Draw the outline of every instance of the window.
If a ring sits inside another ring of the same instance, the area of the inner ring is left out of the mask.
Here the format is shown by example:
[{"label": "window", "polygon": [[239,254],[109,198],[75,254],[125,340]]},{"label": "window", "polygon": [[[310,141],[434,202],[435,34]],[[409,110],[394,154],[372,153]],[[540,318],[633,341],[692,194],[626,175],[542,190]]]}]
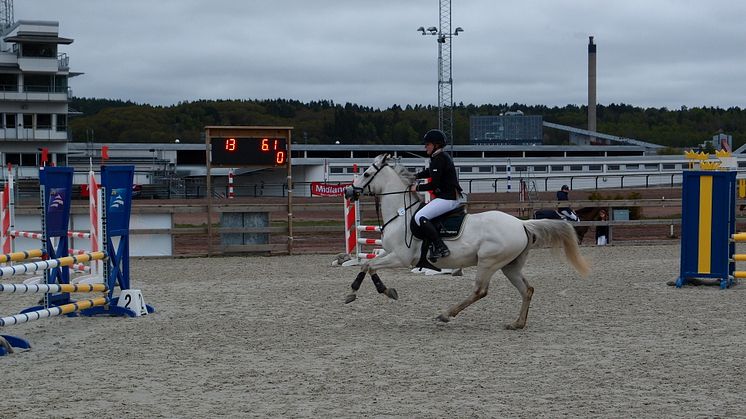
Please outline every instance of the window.
[{"label": "window", "polygon": [[495,166],[495,173],[505,173],[507,169],[507,167],[505,166]]},{"label": "window", "polygon": [[37,129],[51,129],[52,123],[52,121],[51,114],[37,114]]},{"label": "window", "polygon": [[9,163],[16,166],[35,167],[38,165],[37,157],[40,155],[33,153],[6,153],[5,156],[6,163]]},{"label": "window", "polygon": [[551,167],[551,171],[554,172],[561,172],[565,170],[565,166],[561,165],[552,165]]},{"label": "window", "polygon": [[610,171],[619,171],[620,169],[620,165],[616,165],[617,164],[613,165],[607,165],[607,170]]},{"label": "window", "polygon": [[626,170],[639,170],[639,164],[626,164],[625,167]]},{"label": "window", "polygon": [[329,170],[331,174],[343,174],[344,172],[344,168],[342,167],[330,167]]},{"label": "window", "polygon": [[473,167],[471,166],[461,166],[458,168],[460,173],[472,173],[473,169]]},{"label": "window", "polygon": [[57,54],[57,45],[54,43],[39,43],[36,42],[32,43],[23,43],[21,49],[22,47],[22,57],[35,57],[52,58],[56,58]]},{"label": "window", "polygon": [[17,83],[17,75],[13,74],[0,74],[0,91],[16,92],[18,88]]},{"label": "window", "polygon": [[24,91],[29,92],[52,92],[52,82],[53,78],[48,75],[35,75],[29,74],[24,77]]},{"label": "window", "polygon": [[11,129],[16,128],[16,114],[12,113],[8,113],[3,115],[5,116],[4,123],[4,128],[6,128]]},{"label": "window", "polygon": [[23,127],[28,128],[32,128],[33,126],[33,114],[23,114],[22,120],[23,122]]},{"label": "window", "polygon": [[56,131],[61,132],[63,132],[67,130],[67,115],[65,114],[57,114],[56,129]]},{"label": "window", "polygon": [[68,85],[68,81],[67,76],[62,75],[58,75],[54,77],[54,92],[59,93],[63,93],[67,91]]},{"label": "window", "polygon": [[12,164],[16,166],[20,166],[20,161],[21,157],[20,153],[5,153],[5,157],[6,163],[8,163]]},{"label": "window", "polygon": [[581,165],[571,165],[570,167],[570,171],[578,172],[583,171],[583,166]]},{"label": "window", "polygon": [[[677,164],[668,163],[664,163],[662,166],[663,170],[675,170],[679,168]],[[740,164],[739,165],[740,167]]]},{"label": "window", "polygon": [[535,165],[537,166],[533,166],[533,171],[536,172],[547,172],[547,166],[545,165]]},{"label": "window", "polygon": [[659,170],[659,165],[657,164],[645,164],[644,166],[646,170],[655,170],[655,171]]},{"label": "window", "polygon": [[588,165],[589,169],[588,170],[592,172],[600,172],[604,169],[602,169],[602,165]]},{"label": "window", "polygon": [[514,169],[515,172],[526,172],[527,170],[527,166],[515,166]]},{"label": "window", "polygon": [[492,173],[492,166],[478,166],[478,172],[481,173]]}]

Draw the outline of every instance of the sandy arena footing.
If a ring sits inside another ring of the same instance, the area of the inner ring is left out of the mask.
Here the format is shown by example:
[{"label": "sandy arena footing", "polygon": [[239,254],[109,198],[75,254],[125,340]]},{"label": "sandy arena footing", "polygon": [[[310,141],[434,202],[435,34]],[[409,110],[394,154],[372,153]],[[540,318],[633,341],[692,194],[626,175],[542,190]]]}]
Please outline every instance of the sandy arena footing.
[{"label": "sandy arena footing", "polygon": [[[1,418],[64,417],[522,417],[733,417],[745,414],[742,387],[746,380],[742,351],[746,344],[746,285],[724,290],[714,287],[673,288],[665,284],[676,277],[679,267],[679,246],[582,247],[594,269],[589,279],[580,279],[561,258],[544,249],[532,251],[524,274],[536,290],[525,331],[508,331],[502,327],[517,317],[521,298],[500,272],[494,277],[489,295],[445,325],[433,319],[442,309],[465,298],[471,291],[475,268],[466,268],[462,277],[416,275],[405,269],[381,271],[383,283],[398,290],[398,302],[378,294],[369,279],[365,280],[356,301],[346,306],[343,301],[358,270],[353,267],[331,267],[332,255],[132,260],[132,281],[158,313],[141,318],[51,318],[0,330],[30,340],[33,349],[0,358],[3,395],[0,410]],[[0,295],[0,315],[11,315],[36,302],[36,295]]]}]

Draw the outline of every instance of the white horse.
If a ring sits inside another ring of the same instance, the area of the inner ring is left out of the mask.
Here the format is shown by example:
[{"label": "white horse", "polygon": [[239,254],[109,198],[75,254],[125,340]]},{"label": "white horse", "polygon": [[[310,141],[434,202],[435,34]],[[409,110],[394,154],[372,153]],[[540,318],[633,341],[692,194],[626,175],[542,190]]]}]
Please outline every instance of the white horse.
[{"label": "white horse", "polygon": [[[452,254],[433,263],[439,268],[459,268],[477,265],[474,292],[463,301],[441,312],[436,319],[446,323],[471,304],[486,296],[491,278],[499,268],[518,290],[523,299],[518,319],[505,327],[509,329],[521,329],[525,327],[529,308],[534,290],[521,273],[530,249],[541,246],[564,249],[565,257],[583,277],[591,270],[579,251],[577,236],[571,224],[561,220],[522,220],[498,210],[466,215],[462,234],[457,238],[446,242]],[[353,301],[365,275],[369,273],[378,291],[393,299],[398,299],[398,293],[392,288],[386,288],[376,271],[384,268],[409,267],[416,265],[419,259],[422,241],[412,236],[409,223],[420,202],[420,195],[409,191],[409,187],[414,181],[414,177],[406,168],[391,161],[390,155],[384,154],[375,158],[373,164],[346,190],[346,197],[355,200],[363,193],[380,197],[380,205],[383,222],[382,243],[385,252],[362,265],[361,271],[351,285],[353,291],[346,297],[346,304]]]}]

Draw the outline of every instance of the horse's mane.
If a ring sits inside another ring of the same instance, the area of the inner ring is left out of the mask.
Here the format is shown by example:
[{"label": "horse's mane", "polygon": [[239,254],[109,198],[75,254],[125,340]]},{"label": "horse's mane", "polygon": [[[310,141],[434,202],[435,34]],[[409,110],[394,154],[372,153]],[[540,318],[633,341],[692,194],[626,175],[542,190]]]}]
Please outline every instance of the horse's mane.
[{"label": "horse's mane", "polygon": [[415,179],[415,175],[411,172],[404,166],[398,163],[397,163],[391,166],[399,176],[405,183],[407,185],[414,183]]}]

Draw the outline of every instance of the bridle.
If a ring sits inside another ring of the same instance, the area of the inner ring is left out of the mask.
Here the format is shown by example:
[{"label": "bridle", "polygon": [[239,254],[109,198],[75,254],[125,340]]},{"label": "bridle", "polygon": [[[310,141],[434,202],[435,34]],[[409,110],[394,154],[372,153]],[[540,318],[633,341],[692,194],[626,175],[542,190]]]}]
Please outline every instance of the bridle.
[{"label": "bridle", "polygon": [[[355,201],[359,199],[360,195],[364,194],[365,189],[367,188],[369,192],[365,195],[376,196],[370,189],[370,184],[373,180],[384,167],[389,165],[384,161],[382,166],[378,167],[375,163],[371,166],[376,169],[375,173],[368,177],[367,182],[362,186],[358,187],[353,185],[345,189],[345,198]],[[365,177],[365,173],[363,176]]]},{"label": "bridle", "polygon": [[[380,196],[400,194],[405,194],[410,191],[408,188],[402,191],[398,191],[381,193],[373,193],[370,187],[371,183],[384,167],[389,166],[385,158],[381,166],[379,166],[375,163],[371,164],[375,171],[372,175],[367,176],[367,180],[363,186],[350,186],[345,189],[345,198],[355,201],[363,194],[375,197],[376,199],[377,214],[381,214],[378,208],[378,202],[377,198]],[[411,204],[407,205],[406,199],[406,195],[404,195],[405,203],[404,208],[399,210],[396,215],[381,225],[381,232],[383,232],[386,226],[395,220],[400,216],[404,216],[411,208],[420,203],[419,199],[414,200]],[[367,194],[365,191],[367,188]]]}]

